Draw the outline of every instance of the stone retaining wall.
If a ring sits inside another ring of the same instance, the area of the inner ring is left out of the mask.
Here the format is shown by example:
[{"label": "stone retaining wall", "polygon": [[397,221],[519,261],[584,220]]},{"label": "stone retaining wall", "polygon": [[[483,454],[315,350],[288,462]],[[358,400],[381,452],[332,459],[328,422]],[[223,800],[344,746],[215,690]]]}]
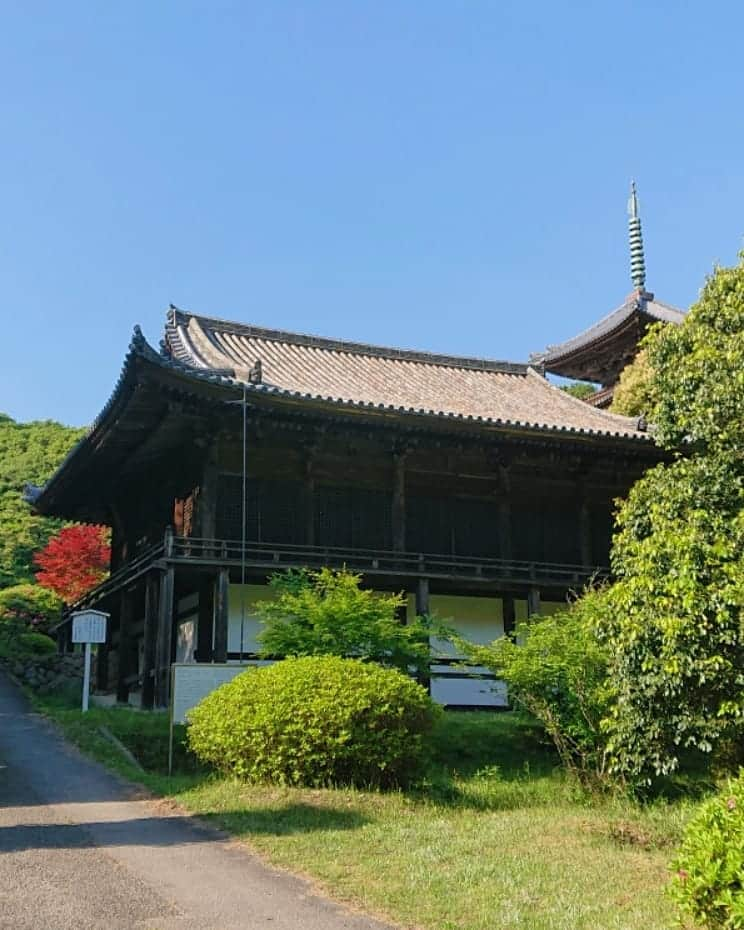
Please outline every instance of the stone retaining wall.
[{"label": "stone retaining wall", "polygon": [[[9,659],[0,659],[0,664],[20,682],[30,687],[41,694],[51,694],[56,691],[64,689],[73,684],[82,685],[84,659],[82,654],[51,654],[46,656]],[[94,680],[94,671],[92,670],[92,680]]]}]

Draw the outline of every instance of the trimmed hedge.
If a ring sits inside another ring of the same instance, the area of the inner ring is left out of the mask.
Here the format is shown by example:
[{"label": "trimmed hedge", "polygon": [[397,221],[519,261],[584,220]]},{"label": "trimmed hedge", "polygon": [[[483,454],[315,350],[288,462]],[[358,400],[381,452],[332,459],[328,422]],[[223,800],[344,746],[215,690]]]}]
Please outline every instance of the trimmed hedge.
[{"label": "trimmed hedge", "polygon": [[197,757],[224,772],[249,781],[312,786],[343,784],[386,787],[408,783],[420,774],[427,755],[428,737],[440,710],[421,686],[400,672],[362,661],[330,656],[291,658],[266,667],[248,670],[206,697],[189,715],[188,744]]},{"label": "trimmed hedge", "polygon": [[735,780],[730,782],[725,790],[704,804],[687,826],[681,847],[673,864],[675,871],[671,890],[683,913],[691,917],[699,925],[710,930],[741,930],[744,926],[744,773]]}]

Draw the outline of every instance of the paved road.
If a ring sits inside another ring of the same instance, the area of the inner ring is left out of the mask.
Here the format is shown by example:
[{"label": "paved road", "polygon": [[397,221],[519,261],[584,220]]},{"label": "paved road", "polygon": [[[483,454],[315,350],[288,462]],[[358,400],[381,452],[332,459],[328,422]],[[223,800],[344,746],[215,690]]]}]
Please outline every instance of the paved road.
[{"label": "paved road", "polygon": [[185,816],[160,811],[153,802],[137,799],[134,791],[66,744],[46,721],[31,712],[11,682],[0,671],[0,929],[5,930],[209,930],[250,930],[257,928],[285,930],[384,930],[384,925],[346,911],[313,893],[305,882],[266,867],[247,851]]}]

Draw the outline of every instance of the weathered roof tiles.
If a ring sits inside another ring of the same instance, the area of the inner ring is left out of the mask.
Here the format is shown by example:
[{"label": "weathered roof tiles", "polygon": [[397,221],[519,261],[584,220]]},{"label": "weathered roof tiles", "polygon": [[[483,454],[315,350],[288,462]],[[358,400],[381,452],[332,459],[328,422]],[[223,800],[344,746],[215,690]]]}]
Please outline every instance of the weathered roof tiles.
[{"label": "weathered roof tiles", "polygon": [[[166,326],[165,350],[173,361],[198,373],[233,369],[236,380],[251,384],[252,390],[364,407],[465,419],[478,423],[492,423],[575,432],[642,438],[635,420],[596,410],[556,389],[529,365],[377,347],[255,327],[196,315],[172,308]],[[255,365],[260,360],[261,384],[255,384]]]}]

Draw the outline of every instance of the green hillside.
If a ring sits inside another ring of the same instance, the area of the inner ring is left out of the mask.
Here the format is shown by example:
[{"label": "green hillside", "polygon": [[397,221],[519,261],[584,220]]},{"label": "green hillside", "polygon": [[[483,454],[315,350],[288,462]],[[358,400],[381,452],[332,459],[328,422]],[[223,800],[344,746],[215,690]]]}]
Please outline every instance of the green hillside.
[{"label": "green hillside", "polygon": [[47,480],[74,444],[84,433],[85,429],[68,427],[52,421],[40,421],[28,423],[18,423],[8,416],[0,413],[0,588],[27,581],[33,580],[32,554],[45,544],[49,536],[63,524],[59,521],[32,515],[30,507],[21,499],[25,483],[42,484]]}]

